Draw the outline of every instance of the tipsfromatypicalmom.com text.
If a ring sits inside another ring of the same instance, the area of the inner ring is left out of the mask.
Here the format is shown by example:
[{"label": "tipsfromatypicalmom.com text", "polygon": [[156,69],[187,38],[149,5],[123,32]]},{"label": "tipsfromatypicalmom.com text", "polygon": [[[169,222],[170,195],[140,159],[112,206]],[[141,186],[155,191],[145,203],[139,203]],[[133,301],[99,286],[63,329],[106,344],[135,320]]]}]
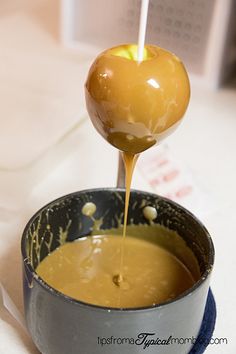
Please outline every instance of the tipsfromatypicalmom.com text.
[{"label": "tipsfromatypicalmom.com text", "polygon": [[203,339],[205,338],[199,339],[194,338],[196,337],[182,338],[176,338],[171,335],[167,338],[161,338],[156,335],[156,333],[144,332],[139,334],[135,337],[117,337],[113,336],[107,337],[97,337],[97,341],[98,345],[104,346],[111,345],[133,345],[142,346],[143,350],[151,346],[164,346],[177,344],[179,345],[183,345],[191,343],[193,346],[197,341],[206,346],[210,344],[213,345],[228,344],[228,338],[219,338]]}]

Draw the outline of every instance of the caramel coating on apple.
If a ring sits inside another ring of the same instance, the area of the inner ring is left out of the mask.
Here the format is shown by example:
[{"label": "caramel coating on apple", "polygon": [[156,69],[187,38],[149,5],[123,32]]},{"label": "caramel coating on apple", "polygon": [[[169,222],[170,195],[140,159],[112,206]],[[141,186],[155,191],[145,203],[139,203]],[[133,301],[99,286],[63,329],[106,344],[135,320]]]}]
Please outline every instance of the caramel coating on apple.
[{"label": "caramel coating on apple", "polygon": [[182,118],[188,106],[190,95],[190,88],[188,76],[182,62],[173,54],[159,47],[152,45],[145,45],[145,59],[139,63],[133,56],[135,45],[125,45],[109,49],[100,54],[91,66],[85,86],[85,94],[88,113],[94,126],[104,138],[119,150],[136,154],[145,150],[159,142],[175,128]]}]

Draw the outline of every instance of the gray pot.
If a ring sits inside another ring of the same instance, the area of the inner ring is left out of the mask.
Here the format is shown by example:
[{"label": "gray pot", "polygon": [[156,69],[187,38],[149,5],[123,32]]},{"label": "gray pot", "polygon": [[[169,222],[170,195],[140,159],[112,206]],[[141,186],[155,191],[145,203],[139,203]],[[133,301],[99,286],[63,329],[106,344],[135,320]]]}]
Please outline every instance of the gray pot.
[{"label": "gray pot", "polygon": [[94,225],[92,219],[82,214],[81,210],[86,202],[93,202],[97,207],[94,218],[98,220],[103,217],[101,228],[106,229],[117,226],[117,222],[124,210],[124,199],[125,191],[121,189],[95,189],[70,194],[48,204],[35,214],[25,228],[22,239],[23,276],[24,290],[25,315],[28,328],[34,342],[42,354],[48,354],[136,354],[141,353],[180,354],[189,353],[193,343],[193,339],[197,337],[203,317],[209,286],[209,282],[214,259],[214,248],[210,237],[206,229],[192,214],[182,207],[167,199],[153,194],[137,191],[131,193],[128,223],[141,224],[148,223],[143,214],[143,207],[147,205],[155,207],[157,211],[157,216],[154,222],[165,226],[173,230],[177,231],[194,253],[198,261],[201,273],[201,279],[190,289],[174,300],[152,307],[133,309],[111,309],[87,304],[68,297],[48,286],[35,272],[38,263],[52,251],[65,241],[72,241],[76,238],[91,234]]}]

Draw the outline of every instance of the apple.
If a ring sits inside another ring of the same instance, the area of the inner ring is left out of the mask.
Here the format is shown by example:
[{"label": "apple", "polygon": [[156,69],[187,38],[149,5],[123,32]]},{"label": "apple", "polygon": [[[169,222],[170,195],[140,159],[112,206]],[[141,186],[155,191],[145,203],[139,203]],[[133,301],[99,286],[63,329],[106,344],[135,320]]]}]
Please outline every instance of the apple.
[{"label": "apple", "polygon": [[127,44],[107,49],[96,58],[89,71],[85,87],[85,94],[87,109],[92,122],[97,131],[110,143],[121,151],[137,154],[158,143],[174,129],[181,120],[188,106],[190,95],[190,86],[188,76],[183,64],[177,56],[166,50],[154,45],[145,45],[143,61],[137,62],[137,45]]}]

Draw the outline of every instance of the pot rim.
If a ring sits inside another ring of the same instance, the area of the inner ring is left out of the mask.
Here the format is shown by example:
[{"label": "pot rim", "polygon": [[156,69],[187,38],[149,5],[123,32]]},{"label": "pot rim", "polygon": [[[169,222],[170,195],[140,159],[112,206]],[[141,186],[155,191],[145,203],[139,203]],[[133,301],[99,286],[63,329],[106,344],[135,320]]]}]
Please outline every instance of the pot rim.
[{"label": "pot rim", "polygon": [[38,210],[29,220],[24,229],[21,240],[21,255],[22,253],[24,267],[30,272],[33,280],[51,294],[60,298],[60,299],[78,306],[87,307],[93,310],[96,310],[110,312],[137,312],[157,310],[171,304],[184,300],[184,298],[192,294],[207,280],[211,273],[214,265],[215,253],[214,245],[211,237],[207,229],[197,217],[191,212],[179,204],[167,198],[157,194],[135,189],[131,189],[131,193],[151,196],[155,198],[159,198],[164,201],[180,209],[194,220],[203,230],[209,245],[209,261],[206,269],[198,281],[194,283],[194,285],[173,299],[151,306],[124,308],[117,308],[102,306],[91,304],[78,300],[66,295],[47,284],[36,272],[31,265],[27,263],[26,246],[25,248],[27,231],[34,221],[43,211],[51,206],[64,200],[72,198],[81,194],[106,191],[107,192],[120,192],[125,193],[125,188],[107,187],[97,188],[87,189],[70,193],[60,197],[48,203]]}]

